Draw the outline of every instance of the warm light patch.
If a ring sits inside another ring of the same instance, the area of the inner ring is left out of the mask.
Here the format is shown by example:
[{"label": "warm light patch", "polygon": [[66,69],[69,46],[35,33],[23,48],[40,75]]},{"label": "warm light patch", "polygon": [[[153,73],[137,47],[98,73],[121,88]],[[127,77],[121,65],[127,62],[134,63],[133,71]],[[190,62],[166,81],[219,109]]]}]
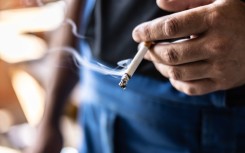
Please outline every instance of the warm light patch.
[{"label": "warm light patch", "polygon": [[4,147],[1,147],[0,145],[0,152],[3,153],[21,153],[21,152],[16,150]]},{"label": "warm light patch", "polygon": [[41,7],[25,8],[21,9],[9,10],[0,11],[0,58],[9,63],[14,63],[29,60],[34,60],[42,57],[47,51],[47,46],[45,42],[41,39],[33,35],[28,35],[24,33],[36,32],[40,32],[51,31],[56,29],[63,23],[65,11],[65,1],[60,1],[52,3],[48,4]]},{"label": "warm light patch", "polygon": [[10,10],[1,11],[0,14],[0,29],[4,29],[7,30],[11,32],[19,33],[32,32],[40,32],[53,30],[57,28],[63,22],[64,18],[65,10],[64,12],[65,7],[65,3],[62,1],[58,1],[60,2],[51,3],[41,7],[27,8],[12,10],[14,9]]},{"label": "warm light patch", "polygon": [[1,35],[6,37],[1,37],[0,35],[0,42],[5,42],[0,44],[0,58],[9,63],[14,63],[29,60],[33,60],[41,58],[46,52],[45,51],[47,50],[47,46],[45,42],[41,39],[35,36],[29,35],[15,35],[9,34],[2,32]]},{"label": "warm light patch", "polygon": [[12,79],[12,83],[18,99],[29,124],[33,126],[37,125],[40,121],[42,117],[44,109],[44,100],[45,100],[44,96],[44,91],[37,82],[34,78],[27,73],[23,71],[15,71]]},{"label": "warm light patch", "polygon": [[13,121],[14,119],[12,115],[8,110],[0,109],[0,126],[1,124],[0,129],[0,133],[4,133],[8,131],[13,124]]}]

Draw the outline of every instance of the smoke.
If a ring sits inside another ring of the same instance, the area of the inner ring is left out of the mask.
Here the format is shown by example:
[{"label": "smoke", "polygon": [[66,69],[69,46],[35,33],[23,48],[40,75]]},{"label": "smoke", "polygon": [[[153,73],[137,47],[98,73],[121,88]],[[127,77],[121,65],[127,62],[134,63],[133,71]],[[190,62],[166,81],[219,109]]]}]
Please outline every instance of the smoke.
[{"label": "smoke", "polygon": [[74,61],[78,67],[85,67],[89,69],[100,73],[105,75],[118,76],[122,76],[124,73],[125,69],[126,69],[128,64],[130,60],[125,60],[118,62],[118,67],[114,68],[111,68],[101,63],[96,61],[92,61],[85,58],[79,54],[77,50],[71,47],[67,46],[66,47],[62,47],[52,48],[47,52],[52,53],[58,52],[62,51],[71,54],[74,60]]},{"label": "smoke", "polygon": [[78,33],[78,29],[76,25],[73,20],[69,19],[65,19],[64,22],[64,24],[69,24],[72,28],[72,32],[74,36],[80,39],[86,39],[88,38]]},{"label": "smoke", "polygon": [[[94,61],[89,59],[85,56],[83,54],[79,54],[79,51],[69,46],[58,46],[54,48],[50,48],[48,51],[48,53],[54,53],[62,51],[72,55],[73,58],[75,63],[79,68],[84,67],[93,71],[95,71],[105,75],[109,75],[114,77],[118,77],[123,75],[128,65],[130,64],[131,60],[132,59],[128,59],[120,61],[117,63],[118,65],[117,67],[113,68],[103,64],[97,61]],[[63,22],[63,24],[67,24],[71,26],[72,33],[75,37],[79,39],[88,41],[89,40],[88,37],[85,36],[78,33],[78,29],[77,26],[74,21],[68,18],[66,18]],[[36,2],[38,6],[42,6],[46,4],[45,3],[43,0],[36,0]],[[67,6],[67,4],[66,0],[62,0],[66,4]],[[29,1],[31,0],[26,0]]]}]

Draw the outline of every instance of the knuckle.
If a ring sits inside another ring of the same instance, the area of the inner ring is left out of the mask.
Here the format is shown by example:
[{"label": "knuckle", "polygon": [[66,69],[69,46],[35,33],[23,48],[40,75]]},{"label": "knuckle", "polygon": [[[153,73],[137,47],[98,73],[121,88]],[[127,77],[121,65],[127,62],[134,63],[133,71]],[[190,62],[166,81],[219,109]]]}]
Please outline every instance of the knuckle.
[{"label": "knuckle", "polygon": [[167,64],[173,65],[178,63],[178,55],[177,51],[173,48],[169,48],[171,49],[165,49],[167,50],[160,52],[163,54],[161,55],[164,60],[165,60]]},{"label": "knuckle", "polygon": [[170,18],[165,21],[164,31],[167,37],[168,36],[174,36],[178,34],[179,30],[179,24],[177,18],[176,18],[172,17],[174,18]]},{"label": "knuckle", "polygon": [[233,87],[232,81],[229,81],[227,78],[223,77],[216,80],[218,81],[214,82],[216,83],[216,89],[219,90],[226,90],[230,88],[232,85]]},{"label": "knuckle", "polygon": [[222,79],[218,82],[217,87],[218,85],[218,89],[223,90],[227,90],[229,86],[229,84],[223,79]]},{"label": "knuckle", "polygon": [[143,38],[146,40],[150,40],[151,38],[150,25],[151,24],[145,24],[144,28],[142,29],[143,31]]},{"label": "knuckle", "polygon": [[144,23],[143,23],[137,27],[133,30],[133,39],[137,41],[137,42],[148,41],[151,39],[151,24],[150,22],[146,22]]},{"label": "knuckle", "polygon": [[221,56],[224,56],[228,53],[225,51],[229,50],[230,46],[231,47],[230,41],[225,38],[219,38],[214,41],[212,43],[211,47],[214,53]]},{"label": "knuckle", "polygon": [[163,26],[164,28],[163,22],[162,24],[161,20],[157,22],[155,22],[154,32],[155,30],[155,36],[157,39],[161,39],[165,33],[164,34],[163,28],[164,30]]},{"label": "knuckle", "polygon": [[225,71],[226,67],[224,63],[222,62],[224,61],[217,61],[213,63],[213,72],[216,72],[216,75],[221,77],[222,75],[223,77],[223,72]]},{"label": "knuckle", "polygon": [[182,74],[180,70],[178,70],[178,68],[173,67],[169,69],[169,77],[175,80],[181,80],[182,76]]},{"label": "knuckle", "polygon": [[215,11],[211,11],[207,16],[206,21],[208,25],[212,27],[219,26],[220,21],[222,20],[222,16],[220,12],[216,10]]},{"label": "knuckle", "polygon": [[225,83],[223,79],[219,79],[215,82],[216,86],[216,89],[219,90],[226,90],[228,88],[226,83]]}]

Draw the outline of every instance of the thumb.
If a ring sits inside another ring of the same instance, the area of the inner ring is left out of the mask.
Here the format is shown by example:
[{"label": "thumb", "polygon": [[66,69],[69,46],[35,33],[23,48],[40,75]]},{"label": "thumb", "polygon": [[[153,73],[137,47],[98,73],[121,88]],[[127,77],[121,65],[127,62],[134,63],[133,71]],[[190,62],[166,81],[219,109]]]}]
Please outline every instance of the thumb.
[{"label": "thumb", "polygon": [[192,8],[194,8],[200,6],[206,5],[211,3],[215,0],[156,0],[157,4],[160,8],[165,10],[168,11],[174,12],[186,10]]}]

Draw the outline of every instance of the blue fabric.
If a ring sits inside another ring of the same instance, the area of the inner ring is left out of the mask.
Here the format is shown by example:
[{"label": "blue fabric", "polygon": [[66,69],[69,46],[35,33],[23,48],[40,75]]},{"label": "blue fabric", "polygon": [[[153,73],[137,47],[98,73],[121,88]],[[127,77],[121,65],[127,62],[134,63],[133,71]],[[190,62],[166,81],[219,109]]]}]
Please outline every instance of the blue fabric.
[{"label": "blue fabric", "polygon": [[118,79],[108,76],[104,76],[84,69],[82,75],[83,79],[82,88],[82,97],[83,103],[81,113],[81,121],[84,131],[84,141],[82,153],[176,153],[245,153],[245,108],[227,108],[215,104],[223,103],[225,96],[224,92],[219,92],[203,96],[197,96],[191,97],[176,91],[168,82],[164,83],[141,76],[134,75],[127,89],[123,91],[118,85]]},{"label": "blue fabric", "polygon": [[[97,0],[85,0],[85,6],[81,13],[82,13],[80,26],[79,31],[83,34],[81,35],[85,35],[86,30],[88,25],[89,19],[91,16],[91,14],[95,5],[96,1]],[[81,39],[83,40],[79,40],[78,44],[82,55],[85,57],[87,57],[89,59],[93,58],[92,57],[89,45],[86,39]]]},{"label": "blue fabric", "polygon": [[[174,89],[169,82],[162,82],[135,74],[130,81],[126,90],[120,89],[118,85],[119,79],[108,76],[104,76],[88,70],[84,69],[81,73],[82,83],[82,102],[80,116],[80,122],[84,132],[84,135],[81,153],[245,153],[245,107],[235,108],[225,108],[225,101],[226,97],[225,92],[222,91],[202,96],[188,96]],[[79,43],[80,49],[86,57],[91,58],[89,45],[84,40]],[[89,4],[87,4],[85,16],[83,18],[87,19],[93,7],[94,1],[88,0]],[[84,22],[83,29],[88,23]]]}]

